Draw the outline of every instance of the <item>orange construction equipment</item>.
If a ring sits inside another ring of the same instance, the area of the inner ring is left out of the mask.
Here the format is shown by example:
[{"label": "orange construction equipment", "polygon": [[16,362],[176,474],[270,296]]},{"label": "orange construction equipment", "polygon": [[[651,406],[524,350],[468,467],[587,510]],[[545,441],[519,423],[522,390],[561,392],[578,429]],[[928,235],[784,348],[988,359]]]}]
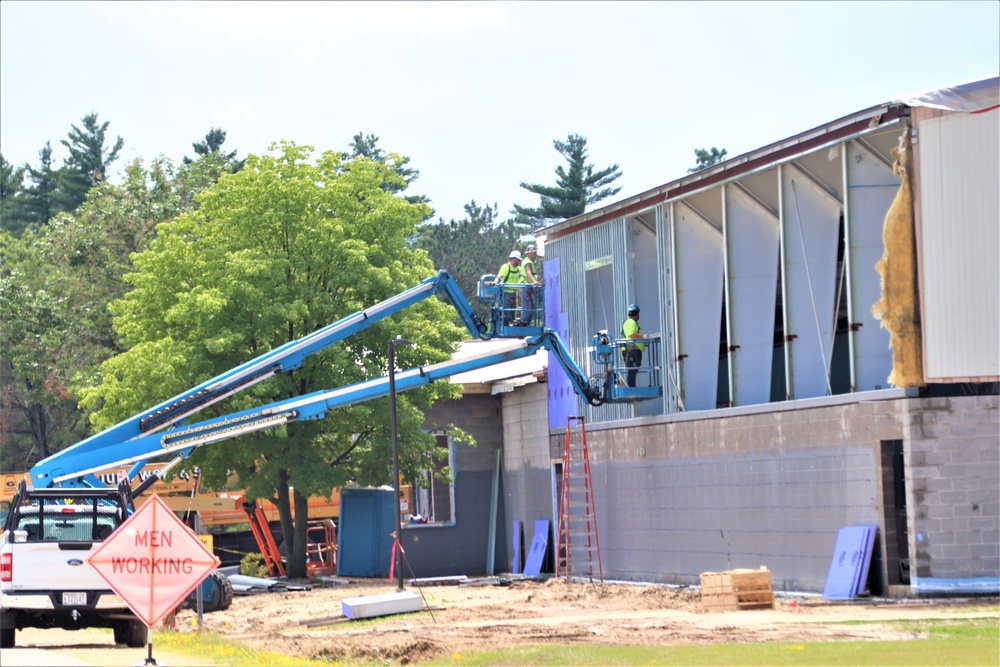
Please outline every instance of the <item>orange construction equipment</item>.
[{"label": "orange construction equipment", "polygon": [[245,512],[249,522],[251,530],[258,545],[267,567],[271,576],[287,576],[282,558],[263,510],[255,501],[244,501],[241,506]]},{"label": "orange construction equipment", "polygon": [[[556,565],[556,577],[564,576],[568,583],[570,576],[585,576],[594,582],[596,561],[596,573],[603,584],[603,577],[591,471],[584,418],[579,416],[567,417],[567,422],[562,473],[562,485]],[[573,431],[573,422],[579,422],[579,430]]]}]

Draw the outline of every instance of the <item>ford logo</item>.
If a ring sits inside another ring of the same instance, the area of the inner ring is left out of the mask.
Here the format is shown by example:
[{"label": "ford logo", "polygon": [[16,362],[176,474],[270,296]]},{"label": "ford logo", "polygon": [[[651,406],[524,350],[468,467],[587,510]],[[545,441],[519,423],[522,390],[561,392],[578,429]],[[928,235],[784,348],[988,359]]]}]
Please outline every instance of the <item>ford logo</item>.
[{"label": "ford logo", "polygon": [[84,561],[80,559],[71,559],[66,562],[71,566],[80,566],[84,564]]}]

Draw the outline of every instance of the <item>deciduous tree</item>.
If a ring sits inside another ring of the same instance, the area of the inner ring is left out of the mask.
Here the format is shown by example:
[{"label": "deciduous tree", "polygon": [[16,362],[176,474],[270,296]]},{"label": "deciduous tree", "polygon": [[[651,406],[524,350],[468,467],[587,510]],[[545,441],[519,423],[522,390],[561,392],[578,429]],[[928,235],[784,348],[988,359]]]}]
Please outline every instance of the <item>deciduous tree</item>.
[{"label": "deciduous tree", "polygon": [[[128,351],[103,363],[100,381],[83,399],[97,428],[111,424],[254,357],[409,288],[434,272],[427,255],[406,245],[427,210],[389,192],[384,185],[403,182],[394,169],[400,158],[390,154],[382,161],[327,152],[314,159],[312,148],[285,143],[273,147],[274,155],[249,156],[243,170],[225,177],[198,197],[201,207],[160,226],[150,249],[134,256],[136,271],[127,278],[135,288],[114,304],[115,327]],[[200,465],[206,485],[220,485],[233,470],[250,498],[270,498],[279,508],[283,532],[290,544],[289,576],[305,575],[305,521],[291,522],[307,515],[307,498],[349,483],[384,484],[392,481],[387,398],[336,410],[321,421],[296,422],[197,450],[191,462]],[[204,413],[237,410],[385,375],[387,340],[400,334],[418,343],[416,348],[399,348],[398,358],[401,368],[446,360],[463,336],[445,303],[430,298],[306,360],[300,369],[268,379]],[[445,382],[398,396],[400,462],[406,474],[433,467],[434,436],[422,432],[422,410],[441,397],[454,397],[459,390]]]}]

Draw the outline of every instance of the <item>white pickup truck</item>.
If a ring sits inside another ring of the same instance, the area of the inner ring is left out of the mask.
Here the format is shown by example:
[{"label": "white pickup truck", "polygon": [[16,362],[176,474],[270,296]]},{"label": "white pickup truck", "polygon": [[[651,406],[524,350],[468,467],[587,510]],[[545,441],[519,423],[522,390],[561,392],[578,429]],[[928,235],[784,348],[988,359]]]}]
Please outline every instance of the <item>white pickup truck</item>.
[{"label": "white pickup truck", "polygon": [[133,507],[127,487],[101,489],[55,488],[36,489],[22,484],[14,498],[0,534],[0,647],[9,648],[15,645],[15,631],[26,627],[76,629],[91,627],[108,627],[113,628],[115,643],[141,648],[146,644],[147,628],[89,564],[84,561],[92,549],[128,518]]}]

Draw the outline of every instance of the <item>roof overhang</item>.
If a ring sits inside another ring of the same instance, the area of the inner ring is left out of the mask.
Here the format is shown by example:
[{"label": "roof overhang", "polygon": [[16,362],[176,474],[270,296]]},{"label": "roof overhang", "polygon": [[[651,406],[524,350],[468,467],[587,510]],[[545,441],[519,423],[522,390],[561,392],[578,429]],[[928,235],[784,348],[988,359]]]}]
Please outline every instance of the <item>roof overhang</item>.
[{"label": "roof overhang", "polygon": [[542,236],[551,241],[612,220],[647,210],[655,206],[793,159],[801,155],[892,124],[909,115],[909,105],[897,103],[888,103],[864,110],[734,158],[608,206],[574,217],[553,225],[535,230],[535,236]]}]

